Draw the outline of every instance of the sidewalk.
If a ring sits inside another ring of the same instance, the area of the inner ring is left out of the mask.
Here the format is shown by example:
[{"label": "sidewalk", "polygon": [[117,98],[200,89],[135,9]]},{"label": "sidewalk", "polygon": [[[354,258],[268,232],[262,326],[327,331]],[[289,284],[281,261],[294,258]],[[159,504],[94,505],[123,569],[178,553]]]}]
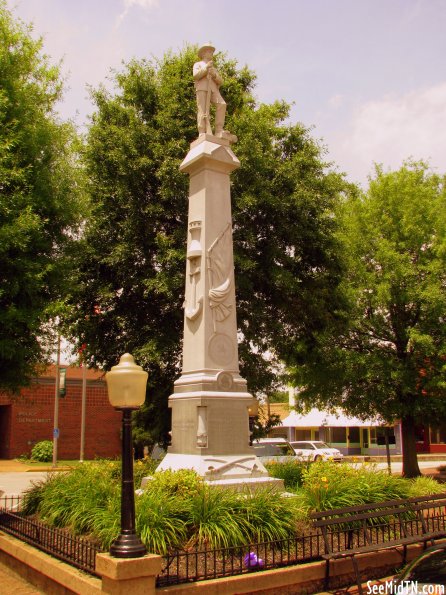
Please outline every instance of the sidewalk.
[{"label": "sidewalk", "polygon": [[15,460],[0,460],[0,496],[16,496],[22,493],[26,490],[34,483],[42,481],[47,477],[48,473],[69,471],[71,467],[62,466],[52,469],[52,463],[32,464]]},{"label": "sidewalk", "polygon": [[[26,461],[20,461],[16,459],[10,460],[4,459],[0,459],[0,473],[17,472],[45,472],[53,470],[52,463],[34,463],[32,464]],[[71,467],[64,466],[59,463],[56,470],[69,470]]]},{"label": "sidewalk", "polygon": [[29,463],[25,462],[18,461],[13,459],[13,460],[0,459],[0,472],[25,472],[35,470],[35,465],[30,465]]}]

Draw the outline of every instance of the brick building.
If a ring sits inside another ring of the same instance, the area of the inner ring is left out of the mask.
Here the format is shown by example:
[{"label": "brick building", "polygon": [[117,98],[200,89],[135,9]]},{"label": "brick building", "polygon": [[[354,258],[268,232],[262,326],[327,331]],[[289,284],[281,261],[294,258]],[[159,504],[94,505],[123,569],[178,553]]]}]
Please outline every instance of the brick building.
[{"label": "brick building", "polygon": [[[54,404],[55,396],[55,366],[50,366],[40,377],[35,379],[30,386],[22,389],[18,395],[11,395],[0,393],[0,458],[9,459],[30,453],[34,444],[40,441],[53,439]],[[86,414],[84,459],[91,459],[98,457],[114,457],[119,456],[121,448],[120,438],[121,414],[110,405],[103,371],[87,370],[86,395]],[[82,389],[82,368],[66,367],[66,396],[59,399],[59,422],[58,459],[79,459],[80,452]]]}]

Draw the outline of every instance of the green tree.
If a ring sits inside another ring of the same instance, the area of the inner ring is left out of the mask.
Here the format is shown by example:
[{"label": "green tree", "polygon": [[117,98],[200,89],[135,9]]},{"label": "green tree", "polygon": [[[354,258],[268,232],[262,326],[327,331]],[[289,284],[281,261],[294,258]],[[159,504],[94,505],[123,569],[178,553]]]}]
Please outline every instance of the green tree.
[{"label": "green tree", "polygon": [[289,395],[288,391],[282,390],[276,390],[274,391],[268,395],[268,399],[270,403],[289,403]]},{"label": "green tree", "polygon": [[250,419],[251,437],[251,441],[253,441],[262,438],[266,438],[271,430],[283,424],[278,414],[271,414],[264,416],[257,415]]},{"label": "green tree", "polygon": [[417,424],[442,423],[446,421],[446,208],[445,178],[430,172],[426,164],[408,162],[398,171],[386,173],[379,166],[366,194],[353,196],[345,202],[342,215],[344,224],[343,239],[349,267],[344,286],[351,305],[350,316],[345,324],[320,335],[317,342],[296,356],[296,383],[305,387],[300,397],[304,402],[331,407],[340,406],[351,413],[364,417],[378,414],[388,422],[401,420],[403,447],[403,473],[410,478],[419,474],[416,451],[415,430]]},{"label": "green tree", "polygon": [[[180,371],[187,219],[188,177],[178,170],[189,149],[189,143],[197,137],[195,96],[191,72],[197,49],[189,47],[177,55],[167,54],[160,62],[132,61],[114,76],[115,90],[111,93],[102,88],[93,92],[97,110],[92,119],[85,151],[85,162],[90,182],[92,213],[79,246],[71,328],[72,337],[88,345],[89,354],[105,369],[116,363],[121,352],[131,351],[139,363],[149,370],[148,400],[137,418],[146,426],[153,424],[153,439],[166,438],[169,425],[166,400]],[[247,68],[240,68],[222,55],[216,57],[225,81],[222,92],[228,104],[227,128],[240,138],[234,149],[243,166],[232,177],[234,239],[241,368],[252,392],[270,389],[276,381],[275,360],[284,356],[295,338],[323,327],[336,310],[341,269],[337,254],[333,213],[339,194],[346,187],[340,175],[326,172],[322,149],[302,125],[286,125],[290,107],[282,102],[257,106],[252,94],[255,78]],[[262,356],[268,350],[270,359]]]},{"label": "green tree", "polygon": [[51,65],[42,53],[42,40],[34,41],[31,36],[31,28],[14,21],[3,0],[0,0],[0,389],[14,390],[27,382],[48,354],[48,319],[55,301],[60,300],[63,294],[64,251],[72,239],[80,213],[80,179],[76,172],[73,148],[75,137],[72,126],[58,122],[54,109],[61,94],[61,86],[58,68]]}]

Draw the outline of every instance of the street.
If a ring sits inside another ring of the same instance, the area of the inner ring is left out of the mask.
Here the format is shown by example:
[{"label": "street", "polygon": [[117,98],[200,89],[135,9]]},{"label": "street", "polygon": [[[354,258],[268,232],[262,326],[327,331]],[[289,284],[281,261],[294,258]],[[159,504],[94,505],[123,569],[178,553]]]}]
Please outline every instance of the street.
[{"label": "street", "polygon": [[[418,463],[421,471],[428,469],[432,469],[434,470],[441,465],[446,465],[446,460],[430,460],[428,461],[419,461]],[[396,474],[402,472],[402,462],[391,462],[391,472]],[[378,463],[369,463],[372,465],[376,465],[376,469],[387,469],[387,462],[380,462]]]}]

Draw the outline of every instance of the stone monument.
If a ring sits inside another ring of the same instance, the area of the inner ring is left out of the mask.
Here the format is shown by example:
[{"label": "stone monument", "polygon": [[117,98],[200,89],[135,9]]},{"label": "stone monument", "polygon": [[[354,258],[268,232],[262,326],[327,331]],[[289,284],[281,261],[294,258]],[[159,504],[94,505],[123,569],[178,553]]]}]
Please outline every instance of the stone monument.
[{"label": "stone monument", "polygon": [[[187,468],[195,470],[208,481],[226,485],[235,485],[239,483],[274,483],[278,481],[268,477],[267,471],[250,446],[249,409],[255,402],[239,372],[230,190],[230,173],[241,165],[230,146],[237,138],[224,130],[226,104],[219,91],[222,80],[212,61],[214,47],[206,44],[198,52],[200,60],[194,66],[193,72],[197,97],[197,119],[199,136],[190,146],[190,150],[179,168],[190,176],[184,314],[183,364],[181,377],[174,383],[174,392],[168,400],[172,413],[172,443],[158,470]],[[210,103],[216,104],[215,135],[211,130]]]}]

